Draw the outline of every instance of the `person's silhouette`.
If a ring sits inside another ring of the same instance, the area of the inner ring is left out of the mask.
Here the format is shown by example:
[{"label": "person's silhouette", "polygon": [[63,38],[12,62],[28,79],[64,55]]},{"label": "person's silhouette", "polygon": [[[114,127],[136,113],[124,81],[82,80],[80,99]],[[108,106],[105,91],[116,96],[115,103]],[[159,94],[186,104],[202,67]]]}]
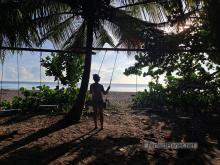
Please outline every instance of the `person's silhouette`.
[{"label": "person's silhouette", "polygon": [[98,74],[94,74],[93,76],[93,80],[96,82],[90,85],[90,93],[92,96],[92,104],[94,113],[93,117],[94,117],[95,128],[97,128],[97,117],[99,114],[100,118],[101,129],[103,129],[103,110],[104,106],[103,95],[102,97],[103,93],[105,95],[109,92],[110,86],[109,86],[105,92],[103,85],[99,84],[100,78]]}]

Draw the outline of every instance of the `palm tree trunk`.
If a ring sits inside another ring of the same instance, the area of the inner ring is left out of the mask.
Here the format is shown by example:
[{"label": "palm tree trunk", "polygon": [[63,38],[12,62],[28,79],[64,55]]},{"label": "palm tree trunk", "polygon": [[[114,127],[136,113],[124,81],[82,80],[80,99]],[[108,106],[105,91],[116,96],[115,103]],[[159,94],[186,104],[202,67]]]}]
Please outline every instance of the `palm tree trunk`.
[{"label": "palm tree trunk", "polygon": [[87,22],[87,34],[86,49],[87,47],[86,53],[84,67],[80,89],[80,90],[75,103],[71,111],[69,112],[65,118],[66,121],[67,119],[67,122],[75,122],[79,121],[84,107],[85,100],[86,94],[88,87],[90,75],[91,66],[92,56],[92,52],[93,34],[93,22],[94,21],[90,20],[88,21]]}]

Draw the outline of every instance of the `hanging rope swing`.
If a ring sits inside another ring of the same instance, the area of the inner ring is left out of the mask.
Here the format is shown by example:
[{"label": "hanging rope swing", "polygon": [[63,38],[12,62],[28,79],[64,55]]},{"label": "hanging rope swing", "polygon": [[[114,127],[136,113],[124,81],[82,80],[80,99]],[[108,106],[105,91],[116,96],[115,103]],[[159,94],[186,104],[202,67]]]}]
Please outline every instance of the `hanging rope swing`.
[{"label": "hanging rope swing", "polygon": [[[112,72],[110,77],[109,88],[111,86],[113,78],[114,73],[116,66],[117,61],[118,53],[115,55],[114,64],[112,70]],[[102,67],[106,56],[107,50],[103,56],[100,66],[98,72],[98,76],[100,72],[102,68]],[[104,106],[105,110],[107,107],[107,105],[111,104],[110,103],[108,99],[108,92],[105,97]],[[92,106],[92,102],[91,101],[87,101],[86,105],[88,106]]]},{"label": "hanging rope swing", "polygon": [[[117,53],[115,57],[115,59],[112,72],[110,79],[109,87],[110,86],[111,86],[112,81],[115,69],[117,61],[118,53]],[[110,105],[110,101],[108,99],[108,94],[107,92],[105,99],[104,106],[106,109],[107,105]]]},{"label": "hanging rope swing", "polygon": [[102,59],[98,72],[98,76],[100,72],[105,58],[107,51],[105,51],[105,52]]},{"label": "hanging rope swing", "polygon": [[113,68],[110,80],[110,82],[109,86],[111,86],[112,81],[114,72],[115,70],[117,60],[118,54],[118,52],[115,57],[114,65]]},{"label": "hanging rope swing", "polygon": [[[0,89],[1,87],[0,102],[2,101],[3,93],[3,83],[4,69],[4,59],[2,56],[1,61],[1,85]],[[19,93],[20,89],[20,82],[19,67],[19,58],[17,53],[17,62],[16,60],[17,66],[16,65],[17,73],[17,95],[19,98],[20,95],[20,91]]]},{"label": "hanging rope swing", "polygon": [[18,84],[17,89],[17,93],[18,91],[17,95],[19,98],[20,94],[20,80],[19,67],[19,58],[17,53],[17,86]]},{"label": "hanging rope swing", "polygon": [[[0,56],[1,66],[1,89],[0,100],[0,104],[2,102],[3,92],[3,78],[4,74],[3,76],[4,72],[4,56],[2,55]],[[1,111],[1,106],[0,109]]]},{"label": "hanging rope swing", "polygon": [[41,67],[42,53],[41,51],[40,53],[40,57],[39,61],[40,67],[39,66],[40,71],[39,69],[39,74],[40,86],[42,86],[42,74],[41,69],[42,71]]},{"label": "hanging rope swing", "polygon": [[[2,107],[0,107],[0,115],[15,114],[13,113],[21,112],[21,109],[17,108],[19,109],[8,108],[10,109],[5,109]],[[17,69],[17,97],[21,96],[20,95],[20,91],[19,93],[20,89],[20,79],[19,75],[20,77],[19,72],[19,58],[17,53],[17,67],[16,65]],[[4,70],[3,72],[4,67],[3,65],[4,59],[0,59],[3,61],[1,61],[2,65],[1,70],[2,68],[1,77],[1,90],[0,103],[2,102],[3,92],[3,76]]]},{"label": "hanging rope swing", "polygon": [[[111,86],[112,81],[115,69],[117,61],[118,56],[118,52],[115,56],[114,63],[111,75],[110,80],[109,86]],[[106,51],[101,62],[98,72],[98,76],[102,68],[104,60],[105,60],[106,55],[107,51]]]},{"label": "hanging rope swing", "polygon": [[[112,70],[112,72],[110,78],[109,87],[110,87],[112,82],[114,73],[116,66],[117,61],[118,53],[115,55],[114,64]],[[99,69],[97,74],[99,75],[100,73],[105,59],[107,51],[106,51],[104,55],[103,56]],[[108,94],[107,92],[105,99],[103,107],[106,109],[108,107],[106,106],[110,104],[110,103],[108,99]],[[87,100],[85,104],[86,107],[91,106],[93,106],[93,102],[91,100]]]}]

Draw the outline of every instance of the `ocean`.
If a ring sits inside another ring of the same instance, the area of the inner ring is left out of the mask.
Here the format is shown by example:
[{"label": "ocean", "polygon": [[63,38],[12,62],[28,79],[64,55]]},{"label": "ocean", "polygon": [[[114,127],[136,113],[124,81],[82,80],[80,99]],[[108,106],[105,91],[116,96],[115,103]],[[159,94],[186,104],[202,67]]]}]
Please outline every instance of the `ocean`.
[{"label": "ocean", "polygon": [[[119,92],[131,92],[142,91],[147,88],[147,85],[143,84],[137,84],[137,88],[136,89],[136,84],[122,84],[112,83],[110,91]],[[18,88],[23,87],[27,89],[32,89],[32,87],[35,87],[40,86],[40,82],[19,82],[19,86],[17,81],[3,81],[2,84],[2,88],[5,89],[17,90]],[[51,87],[49,88],[55,88],[57,84],[57,82],[41,82],[41,85],[46,85]],[[108,84],[104,84],[106,83],[103,84],[106,90],[107,86],[108,88]],[[63,87],[65,88],[65,86],[60,85],[60,88]]]}]

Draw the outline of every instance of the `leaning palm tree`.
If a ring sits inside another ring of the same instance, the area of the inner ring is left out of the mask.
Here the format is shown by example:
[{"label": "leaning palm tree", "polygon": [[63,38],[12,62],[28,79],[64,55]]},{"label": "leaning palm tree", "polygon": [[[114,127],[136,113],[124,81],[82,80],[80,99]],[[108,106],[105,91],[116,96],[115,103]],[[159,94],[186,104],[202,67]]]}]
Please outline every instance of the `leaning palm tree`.
[{"label": "leaning palm tree", "polygon": [[[84,103],[89,80],[90,71],[93,46],[102,46],[107,43],[113,46],[113,39],[111,35],[118,41],[117,46],[123,46],[129,48],[138,48],[143,47],[146,43],[146,39],[152,39],[159,32],[156,28],[156,26],[165,20],[169,21],[167,15],[168,12],[164,10],[166,6],[162,1],[157,3],[157,1],[125,0],[44,0],[35,1],[31,0],[18,0],[16,1],[10,0],[2,4],[4,5],[8,4],[10,9],[12,9],[15,13],[11,16],[12,21],[9,21],[9,26],[12,31],[8,32],[3,29],[0,29],[6,37],[3,37],[3,43],[7,43],[7,38],[12,47],[14,43],[22,43],[28,45],[32,45],[27,42],[34,41],[35,44],[39,37],[42,42],[48,39],[54,43],[59,48],[70,50],[75,48],[86,47],[86,54],[84,57],[84,70],[81,83],[80,91],[73,109],[68,116],[76,121],[80,118]],[[19,24],[18,28],[14,29],[10,25]],[[2,12],[0,16],[4,16],[4,12]],[[20,22],[14,22],[18,20]],[[20,38],[21,42],[18,42]],[[11,35],[11,33],[16,35]]]},{"label": "leaning palm tree", "polygon": [[[88,87],[91,65],[93,47],[96,46],[102,47],[106,43],[114,47],[114,39],[110,36],[112,35],[118,43],[117,46],[125,46],[129,48],[140,48],[144,46],[146,36],[150,37],[155,35],[155,33],[160,31],[155,30],[156,23],[144,20],[131,16],[134,14],[133,10],[127,11],[118,6],[122,4],[126,5],[134,1],[126,1],[94,0],[78,0],[74,1],[70,0],[50,0],[44,1],[42,0],[35,3],[32,7],[34,9],[33,20],[38,27],[42,41],[49,39],[59,48],[70,50],[77,48],[86,48],[86,54],[84,57],[84,70],[79,93],[74,106],[73,106],[72,110],[67,117],[71,121],[78,121],[80,118],[84,104],[86,92]],[[27,4],[33,1],[29,0]]]}]

